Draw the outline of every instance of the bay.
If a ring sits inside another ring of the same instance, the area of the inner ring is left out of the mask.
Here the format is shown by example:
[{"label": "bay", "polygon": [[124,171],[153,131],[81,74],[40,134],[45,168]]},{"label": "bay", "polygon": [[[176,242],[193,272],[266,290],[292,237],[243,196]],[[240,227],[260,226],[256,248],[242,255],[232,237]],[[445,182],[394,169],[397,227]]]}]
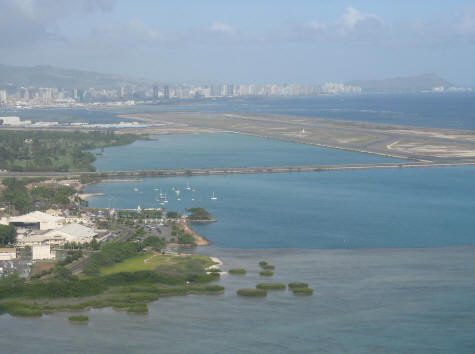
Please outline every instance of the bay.
[{"label": "bay", "polygon": [[[85,193],[105,193],[105,196],[90,197],[89,202],[91,207],[137,208],[162,207],[158,201],[158,189],[167,194],[168,203],[165,209],[182,212],[191,207],[204,207],[217,219],[218,223],[194,225],[193,228],[217,246],[235,248],[349,248],[386,247],[434,247],[475,244],[475,167],[447,167],[443,168],[426,168],[348,171],[193,177],[155,178],[146,179],[141,183],[111,183],[92,185],[86,188]],[[219,200],[209,199],[214,191]],[[184,188],[189,184],[196,192],[189,191]],[[173,189],[181,190],[179,197]]]}]

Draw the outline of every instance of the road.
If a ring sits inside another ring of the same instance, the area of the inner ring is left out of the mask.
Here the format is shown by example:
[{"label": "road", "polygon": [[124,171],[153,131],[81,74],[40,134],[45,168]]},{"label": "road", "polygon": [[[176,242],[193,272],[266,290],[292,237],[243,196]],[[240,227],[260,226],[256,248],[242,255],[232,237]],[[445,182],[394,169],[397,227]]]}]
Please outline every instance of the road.
[{"label": "road", "polygon": [[95,176],[106,179],[106,178],[139,177],[162,177],[185,176],[227,175],[240,174],[288,173],[295,172],[308,172],[325,171],[383,169],[406,168],[437,167],[460,166],[475,166],[475,162],[410,162],[402,161],[397,163],[361,164],[319,165],[283,166],[234,167],[224,168],[173,169],[148,170],[113,171],[99,172],[6,172],[0,173],[0,177],[41,177],[62,178],[86,176]]}]

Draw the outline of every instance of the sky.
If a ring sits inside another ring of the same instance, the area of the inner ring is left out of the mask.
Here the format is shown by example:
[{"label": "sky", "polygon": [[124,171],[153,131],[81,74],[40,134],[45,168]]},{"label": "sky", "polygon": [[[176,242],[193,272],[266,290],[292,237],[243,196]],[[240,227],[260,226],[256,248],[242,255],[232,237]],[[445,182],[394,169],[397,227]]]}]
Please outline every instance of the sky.
[{"label": "sky", "polygon": [[338,0],[253,0],[167,0],[0,0],[0,63],[21,66],[45,65],[102,72],[167,82],[291,83],[318,84],[329,81],[340,82],[434,73],[455,84],[475,87],[475,0],[356,0],[352,1]]}]

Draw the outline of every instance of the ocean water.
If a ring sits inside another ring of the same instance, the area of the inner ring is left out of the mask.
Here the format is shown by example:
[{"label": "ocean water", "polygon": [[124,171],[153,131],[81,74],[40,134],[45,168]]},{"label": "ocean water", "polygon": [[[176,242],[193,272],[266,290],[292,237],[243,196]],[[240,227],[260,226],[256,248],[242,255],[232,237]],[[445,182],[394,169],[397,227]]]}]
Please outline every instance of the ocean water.
[{"label": "ocean water", "polygon": [[173,135],[154,136],[152,141],[137,141],[129,145],[112,147],[104,149],[103,155],[98,156],[94,164],[98,171],[123,170],[172,169],[227,167],[242,167],[300,165],[360,164],[398,162],[403,160],[368,154],[279,141],[235,134],[179,134]]},{"label": "ocean water", "polygon": [[[13,318],[7,315],[0,317],[1,353],[271,353],[474,353],[475,345],[473,334],[475,330],[475,260],[473,247],[420,249],[297,250],[290,249],[262,250],[222,249],[213,247],[202,247],[198,252],[219,255],[225,264],[224,269],[232,267],[245,267],[249,273],[244,276],[223,275],[218,283],[226,287],[224,295],[163,298],[149,305],[148,316],[130,315],[110,309],[94,310],[85,313],[91,318],[87,325],[68,324],[68,312],[46,315],[38,319]],[[267,298],[259,299],[240,298],[235,293],[238,288],[254,287],[257,282],[270,281],[259,276],[258,262],[264,259],[277,266],[272,282],[306,281],[316,291],[312,297],[296,297],[287,291],[270,292]]]},{"label": "ocean water", "polygon": [[129,113],[137,112],[170,111],[185,111],[225,113],[277,114],[354,121],[439,128],[458,129],[475,129],[475,93],[422,93],[420,94],[371,94],[326,96],[287,98],[224,99],[203,101],[186,104],[172,105],[139,106],[129,109]]},{"label": "ocean water", "polygon": [[[391,247],[433,247],[475,244],[475,167],[447,167],[443,168],[426,168],[347,171],[246,175],[158,178],[145,179],[142,183],[111,183],[91,185],[84,189],[86,193],[102,192],[106,195],[88,199],[91,207],[137,208],[162,207],[158,201],[158,189],[167,194],[168,203],[165,209],[183,212],[188,207],[203,206],[217,219],[217,223],[193,225],[194,229],[218,246],[228,248],[358,248]],[[185,190],[187,182],[196,192]],[[218,200],[209,199],[213,192],[218,196]],[[181,190],[179,198],[173,188]],[[135,193],[134,186],[141,190]]]}]

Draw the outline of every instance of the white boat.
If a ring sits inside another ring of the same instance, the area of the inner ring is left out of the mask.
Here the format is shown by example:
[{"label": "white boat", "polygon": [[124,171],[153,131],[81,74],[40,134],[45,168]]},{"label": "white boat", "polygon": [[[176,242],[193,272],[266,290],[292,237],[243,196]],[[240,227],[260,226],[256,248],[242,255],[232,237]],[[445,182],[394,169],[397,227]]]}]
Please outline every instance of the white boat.
[{"label": "white boat", "polygon": [[185,189],[187,190],[191,190],[191,188],[189,184],[189,182],[187,182],[187,185]]},{"label": "white boat", "polygon": [[136,187],[135,186],[133,190],[135,191],[133,192],[137,192],[140,190]]},{"label": "white boat", "polygon": [[214,191],[211,198],[211,200],[216,200],[219,198],[215,195]]}]

